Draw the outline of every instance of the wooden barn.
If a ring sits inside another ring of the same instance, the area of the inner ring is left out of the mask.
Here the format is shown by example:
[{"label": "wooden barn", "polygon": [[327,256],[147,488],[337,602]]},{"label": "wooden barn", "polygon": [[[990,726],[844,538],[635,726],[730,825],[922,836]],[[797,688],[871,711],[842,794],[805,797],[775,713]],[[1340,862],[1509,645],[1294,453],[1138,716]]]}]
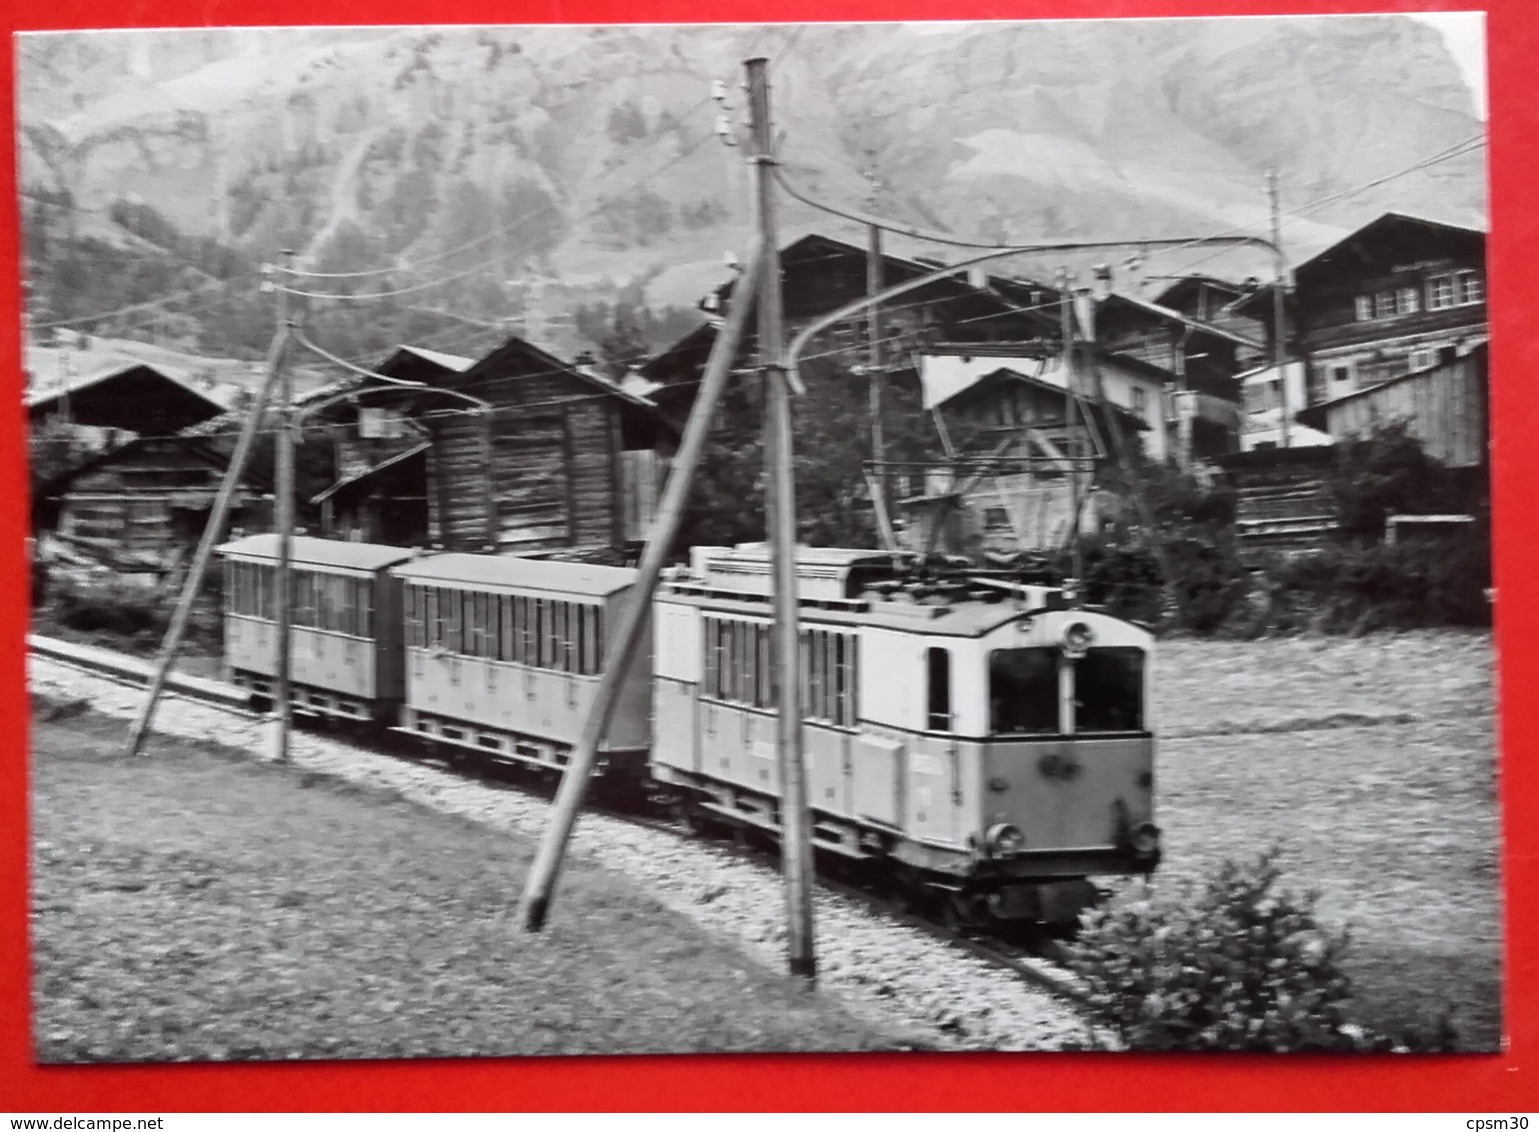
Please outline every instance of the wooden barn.
[{"label": "wooden barn", "polygon": [[[45,523],[64,548],[125,573],[166,574],[188,559],[202,533],[228,465],[227,456],[205,440],[184,437],[154,438],[133,441],[95,458],[48,487],[39,503]],[[271,486],[262,475],[248,472],[236,489],[230,526],[265,529],[271,521]]]},{"label": "wooden barn", "polygon": [[1489,458],[1488,387],[1488,346],[1481,345],[1461,357],[1450,346],[1436,364],[1310,407],[1297,415],[1304,424],[1329,434],[1333,440],[1369,436],[1389,425],[1401,425],[1420,442],[1426,453],[1450,468],[1485,468]]},{"label": "wooden barn", "polygon": [[450,550],[522,554],[562,550],[617,549],[644,540],[678,433],[649,399],[624,391],[598,373],[562,361],[515,336],[434,393],[420,395],[414,417],[427,433],[426,476],[429,541]]},{"label": "wooden barn", "polygon": [[[323,537],[398,546],[425,546],[431,541],[428,502],[428,434],[413,413],[425,403],[437,404],[440,399],[375,378],[359,376],[316,391],[305,400],[318,407],[313,417],[327,424],[334,448],[336,480],[310,501],[319,508]],[[474,359],[403,344],[374,369],[384,378],[412,382],[432,388],[444,387],[475,364]]]},{"label": "wooden barn", "polygon": [[1294,553],[1319,549],[1334,538],[1342,525],[1328,482],[1335,456],[1330,446],[1281,448],[1269,447],[1226,455],[1217,461],[1236,490],[1236,533],[1242,558],[1248,560],[1272,553]]}]

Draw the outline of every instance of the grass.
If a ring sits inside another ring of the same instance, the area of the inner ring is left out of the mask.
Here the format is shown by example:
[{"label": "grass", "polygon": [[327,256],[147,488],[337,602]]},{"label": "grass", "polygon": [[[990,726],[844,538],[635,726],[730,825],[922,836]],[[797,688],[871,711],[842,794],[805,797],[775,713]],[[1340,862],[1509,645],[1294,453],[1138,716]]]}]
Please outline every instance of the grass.
[{"label": "grass", "polygon": [[390,795],[172,740],[156,740],[140,760],[120,758],[121,724],[87,712],[44,711],[33,722],[33,809],[32,910],[35,1050],[41,1062],[404,1057],[601,1053],[888,1049],[908,1044],[770,972],[595,866],[573,860],[562,877],[565,912],[539,936],[524,935],[512,916],[533,849],[524,839],[426,810]]},{"label": "grass", "polygon": [[1451,1009],[1463,1049],[1496,1049],[1501,1038],[1499,873],[1491,639],[1488,634],[1425,632],[1373,637],[1232,642],[1179,641],[1163,646],[1160,659],[1161,734],[1159,804],[1166,851],[1161,882],[1198,876],[1226,857],[1248,857],[1273,842],[1282,842],[1289,885],[1319,890],[1323,917],[1352,931],[1345,968],[1353,980],[1358,1020],[1386,1031],[1430,1022],[1442,1009]]}]

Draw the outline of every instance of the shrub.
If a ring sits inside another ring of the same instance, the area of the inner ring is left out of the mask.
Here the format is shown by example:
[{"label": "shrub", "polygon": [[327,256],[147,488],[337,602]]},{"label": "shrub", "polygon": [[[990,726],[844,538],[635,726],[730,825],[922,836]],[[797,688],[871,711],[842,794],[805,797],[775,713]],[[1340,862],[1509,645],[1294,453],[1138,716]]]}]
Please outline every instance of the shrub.
[{"label": "shrub", "polygon": [[55,617],[63,625],[82,632],[98,632],[129,637],[148,631],[162,631],[169,619],[159,591],[114,580],[89,583],[62,581],[55,587],[53,604]]},{"label": "shrub", "polygon": [[1446,1049],[1457,1039],[1445,1016],[1424,1030],[1394,1038],[1352,1024],[1347,1011],[1352,989],[1338,962],[1348,945],[1348,934],[1325,929],[1315,915],[1316,895],[1282,891],[1275,847],[1249,862],[1226,861],[1199,885],[1183,887],[1174,900],[1161,901],[1139,894],[1086,914],[1080,937],[1066,948],[1067,962],[1087,987],[1092,1020],[1124,1047],[1138,1050],[1321,1051]]}]

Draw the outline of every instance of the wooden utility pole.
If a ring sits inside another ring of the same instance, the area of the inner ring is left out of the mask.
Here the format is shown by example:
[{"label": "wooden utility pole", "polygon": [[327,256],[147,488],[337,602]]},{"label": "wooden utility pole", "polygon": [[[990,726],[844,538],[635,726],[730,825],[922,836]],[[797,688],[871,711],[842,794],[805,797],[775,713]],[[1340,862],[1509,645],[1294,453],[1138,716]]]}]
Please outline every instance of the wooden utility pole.
[{"label": "wooden utility pole", "polygon": [[732,294],[730,311],[712,347],[695,402],[687,422],[633,582],[623,604],[613,638],[608,642],[594,702],[578,743],[569,760],[522,897],[521,916],[526,930],[538,933],[544,926],[569,837],[579,814],[596,757],[619,702],[619,694],[647,626],[652,597],[680,527],[694,476],[711,429],[717,405],[728,381],[759,282],[762,250],[755,248]]},{"label": "wooden utility pole", "polygon": [[[294,590],[292,564],[292,544],[295,522],[295,467],[292,376],[280,358],[277,377],[278,417],[276,434],[274,519],[278,538],[275,577],[275,641],[273,757],[278,761],[289,761],[292,719],[292,635]],[[278,291],[278,319],[285,333],[289,328],[288,294],[281,287]],[[293,252],[285,250],[280,254],[286,267],[292,267]]]},{"label": "wooden utility pole", "polygon": [[[885,464],[884,392],[885,375],[883,365],[879,303],[873,302],[867,312],[867,356],[872,457],[875,466],[878,510],[885,513],[888,506],[888,480]],[[871,224],[868,228],[867,266],[867,296],[875,296],[883,289],[883,274],[881,228]]]},{"label": "wooden utility pole", "polygon": [[143,705],[131,728],[126,750],[129,756],[138,754],[149,732],[159,700],[172,667],[215,546],[223,534],[237,487],[247,465],[264,414],[283,364],[289,335],[283,292],[278,290],[279,314],[275,336],[269,348],[263,380],[241,430],[225,476],[222,482],[161,646],[161,650]]},{"label": "wooden utility pole", "polygon": [[780,778],[780,834],[788,919],[788,962],[791,973],[809,980],[816,978],[811,904],[812,850],[805,789],[799,678],[800,642],[796,569],[796,526],[789,380],[783,356],[781,286],[775,211],[768,61],[761,57],[746,61],[756,184],[757,216],[763,253],[759,291],[758,347],[765,378],[765,458],[767,469],[767,533],[772,562],[774,617],[771,657],[778,708],[777,749]]},{"label": "wooden utility pole", "polygon": [[[875,472],[874,509],[879,516],[889,516],[888,478],[885,466],[884,391],[885,378],[883,359],[879,305],[875,298],[883,288],[882,231],[875,223],[867,225],[867,295],[873,299],[867,310],[867,345],[868,393],[872,458]],[[875,214],[879,187],[876,177],[874,153],[868,152],[869,167],[867,173],[869,184],[868,209]]]},{"label": "wooden utility pole", "polygon": [[1061,364],[1063,369],[1065,390],[1065,445],[1069,454],[1070,506],[1070,528],[1068,532],[1071,554],[1071,570],[1076,594],[1081,583],[1079,526],[1080,522],[1082,442],[1073,425],[1078,412],[1074,323],[1075,319],[1070,273],[1066,267],[1058,272],[1057,280],[1060,291]]},{"label": "wooden utility pole", "polygon": [[1277,174],[1274,169],[1268,172],[1268,189],[1271,223],[1271,236],[1274,252],[1275,275],[1273,289],[1273,314],[1274,324],[1273,347],[1273,363],[1278,376],[1280,419],[1280,446],[1287,449],[1290,445],[1290,402],[1285,364],[1284,286],[1285,280],[1285,265],[1280,236],[1280,210]]}]

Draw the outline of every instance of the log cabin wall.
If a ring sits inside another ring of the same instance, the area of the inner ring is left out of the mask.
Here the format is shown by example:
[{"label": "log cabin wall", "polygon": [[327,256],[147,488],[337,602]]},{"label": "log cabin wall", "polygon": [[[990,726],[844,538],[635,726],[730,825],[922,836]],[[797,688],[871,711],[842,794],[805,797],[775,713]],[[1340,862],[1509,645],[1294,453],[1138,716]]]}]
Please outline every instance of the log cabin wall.
[{"label": "log cabin wall", "polygon": [[626,483],[626,447],[656,443],[652,437],[636,442],[621,425],[627,408],[645,417],[651,413],[643,403],[633,405],[607,385],[515,339],[478,363],[453,387],[490,404],[488,412],[457,411],[424,417],[433,439],[428,471],[430,523],[433,540],[451,550],[513,554],[568,548],[618,547],[646,523],[626,515],[647,488]]},{"label": "log cabin wall", "polygon": [[[145,441],[128,445],[87,465],[59,489],[56,535],[114,568],[150,568],[188,555],[196,544],[226,470],[219,457],[174,441]],[[268,508],[262,498],[262,488],[249,482],[240,485],[235,496],[232,526],[267,521]]]}]

